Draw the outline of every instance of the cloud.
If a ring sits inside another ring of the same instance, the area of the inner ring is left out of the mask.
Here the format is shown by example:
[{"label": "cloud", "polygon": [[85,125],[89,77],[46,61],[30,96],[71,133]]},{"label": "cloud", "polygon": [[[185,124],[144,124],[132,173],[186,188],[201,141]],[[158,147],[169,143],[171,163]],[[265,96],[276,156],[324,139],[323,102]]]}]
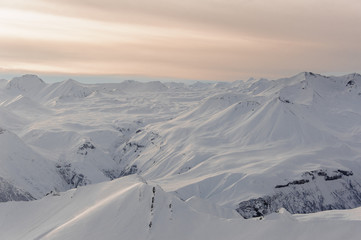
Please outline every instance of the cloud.
[{"label": "cloud", "polygon": [[295,37],[303,39],[323,35],[327,36],[335,32],[349,34],[358,29],[358,24],[361,20],[359,14],[361,7],[361,2],[357,0],[351,0],[344,2],[339,2],[331,0],[296,0],[292,1],[280,0],[267,1],[263,0],[231,0],[227,1],[217,0],[185,0],[181,1],[167,0],[140,1],[128,0],[55,0],[51,1],[43,0],[43,4],[49,3],[53,4],[51,9],[58,9],[56,14],[65,14],[70,16],[96,19],[104,21],[123,23],[131,23],[172,27],[193,28],[199,30],[203,28],[208,31],[220,31],[264,37],[281,36],[287,39]]},{"label": "cloud", "polygon": [[145,1],[139,0],[105,0],[101,1],[89,0],[14,0],[5,2],[0,10],[22,13],[20,19],[11,14],[0,16],[0,47],[5,50],[0,53],[0,66],[10,68],[19,68],[26,65],[30,67],[35,66],[41,70],[41,66],[50,71],[102,74],[130,74],[198,79],[232,80],[254,76],[259,77],[282,76],[307,70],[319,72],[341,71],[343,72],[360,70],[361,51],[359,47],[361,18],[359,14],[361,2],[354,0],[342,2],[328,0],[310,1],[312,0],[294,1],[276,0],[272,1],[252,0],[231,0],[227,1],[213,0],[184,1],[162,0]]}]

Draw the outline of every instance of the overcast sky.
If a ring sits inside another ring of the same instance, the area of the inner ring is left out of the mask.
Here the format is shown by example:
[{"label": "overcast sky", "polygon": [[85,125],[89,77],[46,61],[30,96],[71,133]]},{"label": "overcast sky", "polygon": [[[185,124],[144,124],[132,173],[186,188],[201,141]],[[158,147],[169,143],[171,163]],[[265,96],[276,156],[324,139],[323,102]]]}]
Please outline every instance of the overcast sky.
[{"label": "overcast sky", "polygon": [[154,78],[160,77],[167,78],[220,80],[227,81],[263,77],[274,78],[293,75],[303,71],[310,71],[327,74],[338,73],[361,72],[361,0],[180,0],[30,0],[0,0],[0,73],[50,73],[64,76],[77,74],[92,75],[130,75]]}]

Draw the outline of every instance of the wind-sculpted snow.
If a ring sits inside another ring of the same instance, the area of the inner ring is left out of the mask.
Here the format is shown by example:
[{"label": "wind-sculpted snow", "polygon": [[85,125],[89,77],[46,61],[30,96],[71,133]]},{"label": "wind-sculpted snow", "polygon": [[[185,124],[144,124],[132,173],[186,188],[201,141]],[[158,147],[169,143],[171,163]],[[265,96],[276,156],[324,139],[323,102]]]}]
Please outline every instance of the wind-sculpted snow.
[{"label": "wind-sculpted snow", "polygon": [[287,239],[294,237],[303,240],[316,238],[337,239],[344,237],[350,240],[358,240],[361,233],[360,227],[360,208],[351,211],[337,212],[337,217],[331,212],[326,212],[317,215],[293,216],[283,209],[260,220],[245,220],[238,217],[230,210],[194,199],[183,201],[171,193],[165,192],[160,186],[137,177],[131,176],[112,181],[85,187],[81,187],[62,193],[50,194],[43,199],[29,202],[12,202],[0,204],[0,228],[2,239],[50,239],[54,240],[59,239],[146,239],[159,240],[172,239],[176,240],[191,239],[209,240],[218,239],[255,239],[268,239],[272,240]]},{"label": "wind-sculpted snow", "polygon": [[[51,192],[62,192],[73,188],[92,189],[91,185],[136,175],[161,187],[165,193],[194,205],[204,214],[213,207],[219,210],[211,216],[233,216],[228,209],[236,210],[246,218],[265,215],[277,216],[280,207],[292,213],[308,213],[333,209],[354,208],[360,206],[361,150],[361,76],[357,74],[336,77],[304,72],[292,77],[275,80],[251,79],[245,82],[221,83],[196,83],[192,85],[173,83],[125,81],[121,83],[85,84],[70,80],[48,85],[36,76],[25,76],[4,82],[0,90],[0,143],[1,157],[0,176],[4,183],[4,193],[9,200],[30,200],[34,198],[39,199]],[[155,231],[158,227],[156,219],[151,220],[147,218],[144,222],[146,231]],[[170,208],[168,203],[152,210],[160,209],[170,214]],[[50,226],[39,235],[53,232]]]}]

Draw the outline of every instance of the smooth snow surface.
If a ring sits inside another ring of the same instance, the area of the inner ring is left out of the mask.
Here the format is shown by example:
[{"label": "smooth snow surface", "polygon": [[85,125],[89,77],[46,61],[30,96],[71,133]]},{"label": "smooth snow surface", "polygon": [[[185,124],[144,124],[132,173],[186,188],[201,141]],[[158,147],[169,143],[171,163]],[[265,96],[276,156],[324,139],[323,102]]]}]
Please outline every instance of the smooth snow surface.
[{"label": "smooth snow surface", "polygon": [[[0,81],[0,202],[0,223],[1,239],[270,239],[339,239],[359,239],[360,213],[361,195],[361,74],[352,74],[340,77],[331,77],[305,72],[289,78],[274,80],[264,79],[211,84],[198,82],[192,85],[173,83],[127,81],[109,84],[81,84],[72,79],[48,85],[37,76],[31,75]],[[251,217],[269,214],[265,217],[245,220],[236,211]],[[287,210],[293,213],[324,211],[317,213],[299,215],[290,214]],[[34,199],[38,200],[27,202],[14,202]],[[348,210],[325,210],[355,208]]]},{"label": "smooth snow surface", "polygon": [[63,193],[48,196],[40,200],[29,202],[9,202],[0,204],[0,231],[3,239],[106,239],[232,239],[319,239],[359,239],[361,228],[360,209],[338,211],[334,214],[327,212],[302,216],[292,216],[283,209],[263,219],[246,220],[239,218],[223,218],[213,212],[214,208],[210,209],[209,214],[197,209],[195,204],[184,202],[172,194],[164,192],[160,187],[151,183],[147,183],[137,177],[131,176],[108,182],[71,190]]}]

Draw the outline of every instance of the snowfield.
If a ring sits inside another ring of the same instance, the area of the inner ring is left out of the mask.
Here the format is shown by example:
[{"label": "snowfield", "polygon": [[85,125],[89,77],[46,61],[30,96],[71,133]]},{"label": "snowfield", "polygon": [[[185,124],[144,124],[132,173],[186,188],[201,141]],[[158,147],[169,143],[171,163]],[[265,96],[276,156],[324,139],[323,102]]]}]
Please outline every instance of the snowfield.
[{"label": "snowfield", "polygon": [[275,80],[265,79],[212,84],[199,82],[194,84],[125,81],[121,83],[83,84],[71,79],[49,85],[37,76],[27,75],[9,80],[0,80],[0,224],[1,238],[10,239],[244,239],[340,239],[359,239],[361,219],[361,102],[361,75],[355,74],[336,77],[304,72],[292,77]]},{"label": "snowfield", "polygon": [[283,209],[278,212],[267,216],[263,220],[257,219],[245,220],[225,209],[209,207],[205,213],[204,203],[198,208],[202,200],[196,201],[182,201],[173,194],[165,192],[161,187],[137,177],[130,176],[108,182],[102,183],[70,190],[63,193],[51,195],[36,201],[26,202],[8,202],[0,204],[0,218],[2,238],[7,239],[163,239],[275,239],[312,239],[316,238],[329,239],[360,239],[361,208],[351,210],[333,211],[304,215],[297,215],[293,216]]}]

